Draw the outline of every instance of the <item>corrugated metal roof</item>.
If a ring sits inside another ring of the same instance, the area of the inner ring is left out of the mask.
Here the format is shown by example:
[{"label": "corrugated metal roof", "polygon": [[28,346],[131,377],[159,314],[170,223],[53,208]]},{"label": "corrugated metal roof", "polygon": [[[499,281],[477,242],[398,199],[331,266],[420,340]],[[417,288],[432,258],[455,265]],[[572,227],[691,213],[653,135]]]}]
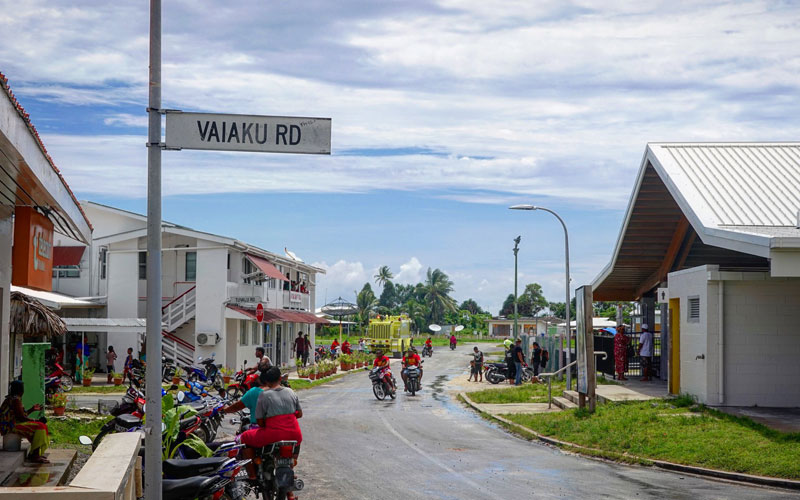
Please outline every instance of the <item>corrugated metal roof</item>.
[{"label": "corrugated metal roof", "polygon": [[[662,168],[707,228],[716,226],[723,230],[727,226],[766,226],[796,228],[798,213],[800,209],[800,143],[720,143],[716,144],[649,144],[650,148]],[[796,235],[800,235],[800,230],[796,230]]]},{"label": "corrugated metal roof", "polygon": [[62,318],[65,323],[68,327],[111,327],[134,328],[146,328],[146,319],[140,318]]}]

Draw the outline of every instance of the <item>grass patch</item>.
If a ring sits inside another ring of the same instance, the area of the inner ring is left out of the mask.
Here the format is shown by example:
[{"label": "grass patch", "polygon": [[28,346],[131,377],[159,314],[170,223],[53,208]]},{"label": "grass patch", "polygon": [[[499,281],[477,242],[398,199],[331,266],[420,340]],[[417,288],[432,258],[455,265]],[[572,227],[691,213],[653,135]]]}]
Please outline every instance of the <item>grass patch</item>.
[{"label": "grass patch", "polygon": [[315,380],[303,379],[292,379],[290,383],[292,390],[303,390],[312,388],[332,381],[343,377],[354,372],[360,372],[364,370],[349,370],[351,371],[334,374],[333,376],[322,379]]},{"label": "grass patch", "polygon": [[773,430],[746,418],[732,416],[704,407],[692,407],[693,412],[674,404],[673,399],[600,405],[594,415],[572,410],[547,414],[523,415],[506,415],[505,418],[546,436],[600,450],[605,454],[629,454],[644,458],[750,474],[793,479],[800,479],[800,433],[783,433]]},{"label": "grass patch", "polygon": [[79,394],[100,393],[104,394],[111,393],[115,393],[124,394],[126,391],[128,386],[124,384],[120,386],[85,386],[76,384],[71,391],[65,394]]},{"label": "grass patch", "polygon": [[[470,392],[469,396],[472,401],[483,404],[535,403],[546,403],[548,391],[547,384],[534,384],[528,383],[517,387],[509,388],[493,388],[480,391]],[[556,379],[552,383],[552,393],[553,397],[560,396],[566,388],[564,381],[560,381]],[[612,384],[616,385],[616,382],[598,377],[597,382],[601,385]]]},{"label": "grass patch", "polygon": [[70,444],[74,445],[79,444],[78,438],[82,435],[93,437],[99,432],[101,428],[111,417],[92,420],[65,418],[67,419],[49,419],[47,424],[51,442],[51,445],[57,445]]}]

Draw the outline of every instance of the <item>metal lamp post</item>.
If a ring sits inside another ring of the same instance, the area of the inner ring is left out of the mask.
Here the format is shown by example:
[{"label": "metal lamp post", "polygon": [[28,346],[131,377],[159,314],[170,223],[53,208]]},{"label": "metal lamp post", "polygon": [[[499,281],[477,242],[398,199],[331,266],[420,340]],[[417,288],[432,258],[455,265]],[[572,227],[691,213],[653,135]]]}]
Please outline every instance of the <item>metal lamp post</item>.
[{"label": "metal lamp post", "polygon": [[[565,271],[566,291],[565,314],[567,337],[567,350],[566,363],[571,364],[571,342],[572,338],[570,324],[570,290],[569,267],[569,254],[568,231],[565,223],[561,217],[555,212],[547,208],[524,204],[508,207],[513,210],[540,210],[548,212],[556,217],[563,227],[565,239]],[[567,369],[567,377],[566,384],[568,390],[571,390],[571,371]]]},{"label": "metal lamp post", "polygon": [[515,264],[514,291],[514,328],[513,336],[515,340],[518,338],[518,250],[519,250],[518,246],[521,240],[521,236],[517,236],[514,240],[515,245],[513,249]]}]

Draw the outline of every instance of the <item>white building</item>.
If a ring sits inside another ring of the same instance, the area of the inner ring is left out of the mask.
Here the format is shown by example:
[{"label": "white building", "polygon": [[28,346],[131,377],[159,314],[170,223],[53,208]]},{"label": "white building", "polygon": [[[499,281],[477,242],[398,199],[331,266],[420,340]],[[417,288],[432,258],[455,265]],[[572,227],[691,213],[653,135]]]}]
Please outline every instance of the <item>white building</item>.
[{"label": "white building", "polygon": [[[254,347],[263,346],[275,364],[291,364],[291,345],[298,332],[308,333],[313,344],[316,324],[326,322],[314,315],[316,274],[325,271],[287,256],[278,255],[231,238],[207,233],[165,222],[162,226],[162,296],[165,353],[186,363],[193,358],[215,355],[218,362],[232,368],[254,359]],[[90,297],[106,306],[101,314],[108,318],[144,318],[146,302],[146,216],[90,202],[81,202],[82,206],[94,228],[92,244],[81,251],[79,243],[68,238],[55,239],[56,252],[63,257],[53,271],[53,290],[76,297]],[[107,345],[113,345],[121,358],[128,346],[143,352],[143,337],[122,331],[101,333],[90,336],[98,353],[105,353]],[[259,301],[265,307],[265,318],[260,325],[256,320],[255,309]]]},{"label": "white building", "polygon": [[668,374],[670,393],[690,393],[706,404],[738,406],[799,407],[800,399],[800,320],[800,143],[754,143],[704,144],[648,144],[612,259],[593,283],[594,300],[640,300],[648,323],[652,324],[658,301],[664,327],[662,333],[662,374]]}]

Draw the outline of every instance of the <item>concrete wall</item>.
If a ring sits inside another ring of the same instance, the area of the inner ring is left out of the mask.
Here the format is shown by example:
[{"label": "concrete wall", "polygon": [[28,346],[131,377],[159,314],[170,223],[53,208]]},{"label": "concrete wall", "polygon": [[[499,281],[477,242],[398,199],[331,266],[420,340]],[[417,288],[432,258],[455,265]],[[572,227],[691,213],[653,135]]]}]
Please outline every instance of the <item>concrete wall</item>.
[{"label": "concrete wall", "polygon": [[[800,362],[800,327],[797,321],[797,312],[800,308],[800,278],[771,278],[768,273],[719,272],[718,266],[703,266],[668,275],[670,298],[680,298],[680,330],[681,392],[691,394],[705,404],[732,406],[800,407]],[[700,300],[700,322],[688,322],[688,298],[697,295]]]},{"label": "concrete wall", "polygon": [[[108,298],[107,313],[109,318],[130,318],[145,317],[138,314],[138,253],[134,251],[137,247],[136,239],[111,245],[108,257],[108,271],[107,275],[108,287]],[[138,334],[110,333],[107,336],[107,345],[113,345],[118,355],[123,359],[128,347],[133,347],[135,355],[138,355]]]},{"label": "concrete wall", "polygon": [[[759,279],[757,274],[750,279],[724,281],[725,301],[724,311],[725,327],[724,339],[725,349],[725,405],[737,406],[800,407],[800,329],[796,314],[800,309],[800,279],[784,278],[773,278]],[[741,273],[745,279],[751,273]]]},{"label": "concrete wall", "polygon": [[[225,334],[224,323],[224,313],[226,297],[227,269],[226,271],[227,249],[223,248],[207,248],[219,246],[217,244],[196,239],[197,253],[196,314],[194,330],[198,333],[218,333],[224,339]],[[219,344],[206,346],[196,346],[196,355],[208,356],[215,351],[218,363],[227,363],[226,343],[222,340]],[[185,264],[185,252],[181,252],[181,257],[177,259],[183,268]]]},{"label": "concrete wall", "polygon": [[12,367],[11,358],[12,360],[10,331],[10,292],[12,257],[13,227],[13,208],[0,204],[0,398],[4,399],[7,392]]}]

